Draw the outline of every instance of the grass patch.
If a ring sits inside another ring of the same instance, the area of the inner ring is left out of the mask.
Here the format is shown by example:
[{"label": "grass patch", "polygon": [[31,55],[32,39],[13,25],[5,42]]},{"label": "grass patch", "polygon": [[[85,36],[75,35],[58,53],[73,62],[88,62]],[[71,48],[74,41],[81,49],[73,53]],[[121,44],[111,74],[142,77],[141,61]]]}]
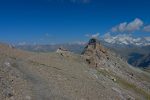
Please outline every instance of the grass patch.
[{"label": "grass patch", "polygon": [[105,77],[108,76],[112,76],[111,73],[107,72],[109,71],[103,70],[97,70],[97,73],[100,74],[104,75]]}]

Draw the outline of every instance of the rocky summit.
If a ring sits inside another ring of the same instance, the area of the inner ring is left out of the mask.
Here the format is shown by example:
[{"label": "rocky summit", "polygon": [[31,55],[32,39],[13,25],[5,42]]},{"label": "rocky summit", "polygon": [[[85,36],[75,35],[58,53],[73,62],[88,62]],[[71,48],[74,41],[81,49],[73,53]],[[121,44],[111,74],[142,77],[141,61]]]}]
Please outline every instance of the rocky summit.
[{"label": "rocky summit", "polygon": [[102,60],[106,59],[109,60],[108,54],[106,49],[100,44],[100,41],[95,38],[91,38],[93,39],[90,39],[88,45],[87,45],[82,53],[83,56],[87,62],[91,65],[95,67],[101,66],[102,62]]},{"label": "rocky summit", "polygon": [[115,53],[110,50],[105,48],[96,38],[92,38],[87,45],[83,51],[81,55],[72,53],[65,49],[61,48],[58,49],[57,52],[51,52],[45,53],[41,52],[32,52],[20,50],[16,49],[4,44],[0,44],[0,100],[150,100],[150,75],[149,73],[133,67],[129,65]]}]

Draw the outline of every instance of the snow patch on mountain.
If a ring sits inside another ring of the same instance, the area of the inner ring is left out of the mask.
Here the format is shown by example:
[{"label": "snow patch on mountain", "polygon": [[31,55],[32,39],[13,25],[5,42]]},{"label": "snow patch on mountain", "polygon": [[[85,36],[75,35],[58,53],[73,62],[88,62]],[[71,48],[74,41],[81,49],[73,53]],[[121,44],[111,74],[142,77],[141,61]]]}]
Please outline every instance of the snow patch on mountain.
[{"label": "snow patch on mountain", "polygon": [[108,43],[115,44],[131,45],[143,46],[150,45],[150,37],[134,37],[130,34],[120,34],[113,36],[109,33],[106,33],[103,38],[104,41]]}]

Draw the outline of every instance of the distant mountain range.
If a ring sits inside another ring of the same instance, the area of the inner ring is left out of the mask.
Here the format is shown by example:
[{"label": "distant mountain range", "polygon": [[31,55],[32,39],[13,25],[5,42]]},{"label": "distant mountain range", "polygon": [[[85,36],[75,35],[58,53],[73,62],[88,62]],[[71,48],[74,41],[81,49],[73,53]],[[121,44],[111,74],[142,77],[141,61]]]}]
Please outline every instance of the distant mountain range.
[{"label": "distant mountain range", "polygon": [[[130,64],[136,67],[150,67],[150,42],[148,37],[146,38],[134,38],[129,35],[119,35],[114,37],[111,36],[103,39],[102,38],[100,42],[107,48],[115,52],[123,58]],[[62,47],[67,49],[72,52],[76,53],[81,54],[81,53],[84,48],[86,44],[87,43],[83,44],[77,43],[73,43],[71,44],[62,44],[44,45],[17,45],[14,47],[21,49],[36,52],[52,52],[56,51],[59,47]]]},{"label": "distant mountain range", "polygon": [[79,44],[75,44],[77,43],[73,44],[56,44],[50,45],[52,44],[48,45],[17,45],[14,47],[21,49],[29,51],[38,52],[53,52],[57,50],[58,48],[62,47],[72,52],[80,54],[78,53],[81,53],[85,45]]},{"label": "distant mountain range", "polygon": [[150,37],[133,37],[132,35],[128,34],[121,34],[114,36],[110,36],[112,35],[108,34],[104,36],[103,40],[108,43],[113,44],[117,45],[115,44],[123,45],[130,45],[141,46],[145,46],[150,45]]},{"label": "distant mountain range", "polygon": [[128,63],[136,67],[150,67],[150,37],[138,37],[138,38],[131,36],[133,35],[127,34],[121,34],[114,36],[109,35],[111,34],[107,34],[107,35],[102,38],[104,39],[101,39],[101,43],[105,45],[108,48],[114,51],[121,56],[126,60],[127,60]]}]

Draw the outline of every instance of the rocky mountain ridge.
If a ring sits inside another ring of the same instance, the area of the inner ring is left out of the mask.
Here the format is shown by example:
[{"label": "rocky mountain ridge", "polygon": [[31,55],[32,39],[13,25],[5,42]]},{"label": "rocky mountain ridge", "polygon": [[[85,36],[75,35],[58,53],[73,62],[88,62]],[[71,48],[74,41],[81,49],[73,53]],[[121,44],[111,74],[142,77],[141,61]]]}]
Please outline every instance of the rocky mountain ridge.
[{"label": "rocky mountain ridge", "polygon": [[119,34],[115,36],[111,36],[110,34],[107,34],[102,38],[103,40],[104,41],[111,44],[122,45],[127,45],[142,46],[146,46],[150,45],[150,37],[134,37],[130,34]]}]

